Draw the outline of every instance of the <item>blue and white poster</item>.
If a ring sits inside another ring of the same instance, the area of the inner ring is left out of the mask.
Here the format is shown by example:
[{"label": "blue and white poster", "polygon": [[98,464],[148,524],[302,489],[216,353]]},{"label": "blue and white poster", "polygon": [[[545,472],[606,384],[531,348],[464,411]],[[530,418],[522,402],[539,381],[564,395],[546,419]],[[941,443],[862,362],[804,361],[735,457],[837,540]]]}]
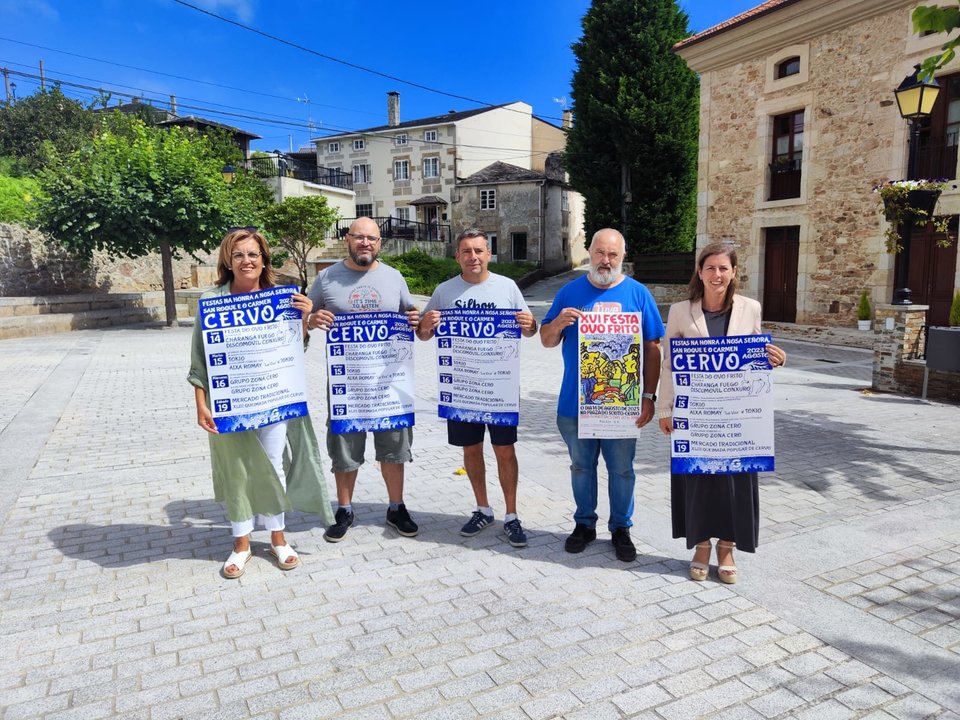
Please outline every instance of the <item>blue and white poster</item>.
[{"label": "blue and white poster", "polygon": [[466,422],[516,426],[519,422],[519,362],[521,329],[516,319],[518,309],[461,308],[443,310],[435,333],[437,338],[437,365],[439,394],[438,417]]},{"label": "blue and white poster", "polygon": [[393,312],[363,312],[336,315],[333,326],[328,330],[326,349],[330,406],[330,429],[334,433],[390,430],[414,426],[414,364],[413,331],[405,314]]},{"label": "blue and white poster", "polygon": [[702,474],[774,471],[774,445],[772,368],[767,358],[765,346],[772,341],[768,335],[699,338],[675,338],[670,340],[674,389],[673,428],[671,436],[671,469],[673,473]]},{"label": "blue and white poster", "polygon": [[209,380],[209,396],[213,418],[220,433],[250,430],[308,414],[304,365],[302,318],[300,311],[291,306],[291,295],[299,290],[293,286],[281,286],[251,293],[225,295],[199,300],[199,315]]}]

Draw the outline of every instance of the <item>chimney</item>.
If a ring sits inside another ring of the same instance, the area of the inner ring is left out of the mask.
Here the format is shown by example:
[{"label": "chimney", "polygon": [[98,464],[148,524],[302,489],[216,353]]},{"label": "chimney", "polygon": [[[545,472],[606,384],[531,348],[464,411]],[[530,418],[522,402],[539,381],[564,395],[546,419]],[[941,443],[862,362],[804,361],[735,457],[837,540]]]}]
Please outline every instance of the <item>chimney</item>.
[{"label": "chimney", "polygon": [[388,126],[395,127],[400,124],[399,92],[395,91],[391,91],[387,93],[388,95]]},{"label": "chimney", "polygon": [[572,129],[572,111],[568,109],[564,109],[562,113],[562,129]]}]

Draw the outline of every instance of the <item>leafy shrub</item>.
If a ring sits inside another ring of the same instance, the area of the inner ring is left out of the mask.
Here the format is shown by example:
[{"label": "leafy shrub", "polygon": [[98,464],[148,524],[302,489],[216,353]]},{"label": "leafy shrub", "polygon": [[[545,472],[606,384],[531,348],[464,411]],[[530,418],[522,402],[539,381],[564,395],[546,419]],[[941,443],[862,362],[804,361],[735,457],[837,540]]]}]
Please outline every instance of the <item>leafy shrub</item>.
[{"label": "leafy shrub", "polygon": [[33,200],[38,196],[40,189],[37,181],[29,177],[13,177],[5,175],[0,175],[0,222],[19,223],[23,224],[30,220],[33,212]]},{"label": "leafy shrub", "polygon": [[[407,283],[411,293],[421,295],[431,295],[438,284],[460,274],[460,267],[454,258],[437,258],[419,250],[412,250],[400,255],[384,257],[386,263],[401,272]],[[490,263],[489,271],[515,279],[526,275],[537,268],[534,264],[526,262],[516,262],[512,263]]]}]

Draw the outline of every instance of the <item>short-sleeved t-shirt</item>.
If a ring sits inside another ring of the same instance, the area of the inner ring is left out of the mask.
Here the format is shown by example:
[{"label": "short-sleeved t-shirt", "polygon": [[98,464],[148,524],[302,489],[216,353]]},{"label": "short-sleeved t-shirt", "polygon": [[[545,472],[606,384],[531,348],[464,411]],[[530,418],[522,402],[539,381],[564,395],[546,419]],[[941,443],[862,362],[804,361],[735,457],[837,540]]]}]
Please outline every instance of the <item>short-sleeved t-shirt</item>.
[{"label": "short-sleeved t-shirt", "polygon": [[415,307],[404,278],[400,272],[379,260],[375,268],[365,271],[352,270],[342,260],[319,273],[307,296],[313,301],[313,310],[325,309],[335,314],[381,311],[402,312]]},{"label": "short-sleeved t-shirt", "polygon": [[[583,276],[561,287],[544,319],[544,326],[555,319],[564,308],[572,307],[585,312],[593,310],[597,303],[604,303],[604,311],[617,312],[639,312],[641,316],[641,327],[644,342],[660,339],[664,334],[664,326],[654,298],[644,285],[627,276],[613,288],[601,289],[590,283],[587,276]],[[579,382],[578,371],[578,343],[577,324],[573,323],[562,331],[562,353],[564,364],[564,372],[558,404],[558,415],[569,417],[578,417]]]},{"label": "short-sleeved t-shirt", "polygon": [[480,283],[469,283],[459,275],[438,285],[423,312],[453,308],[475,309],[486,308],[515,309],[529,313],[529,309],[516,283],[512,279],[491,272],[487,279]]}]

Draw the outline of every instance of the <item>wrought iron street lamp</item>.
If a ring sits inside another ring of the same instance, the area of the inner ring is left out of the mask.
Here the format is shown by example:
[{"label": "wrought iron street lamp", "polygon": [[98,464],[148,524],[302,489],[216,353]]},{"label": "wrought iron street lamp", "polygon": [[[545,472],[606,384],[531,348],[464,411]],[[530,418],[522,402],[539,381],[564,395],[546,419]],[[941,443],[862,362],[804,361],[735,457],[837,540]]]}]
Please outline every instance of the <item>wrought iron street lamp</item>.
[{"label": "wrought iron street lamp", "polygon": [[[918,148],[920,123],[930,116],[940,91],[940,86],[934,78],[922,82],[919,78],[921,65],[915,65],[913,73],[905,78],[894,92],[900,114],[909,123],[909,142],[907,172],[907,179],[915,179]],[[902,248],[897,267],[893,304],[911,305],[911,291],[908,286],[911,238],[914,223],[912,218],[906,218],[900,232]]]}]

